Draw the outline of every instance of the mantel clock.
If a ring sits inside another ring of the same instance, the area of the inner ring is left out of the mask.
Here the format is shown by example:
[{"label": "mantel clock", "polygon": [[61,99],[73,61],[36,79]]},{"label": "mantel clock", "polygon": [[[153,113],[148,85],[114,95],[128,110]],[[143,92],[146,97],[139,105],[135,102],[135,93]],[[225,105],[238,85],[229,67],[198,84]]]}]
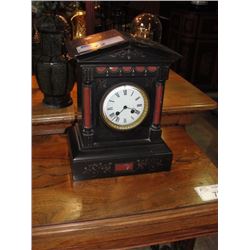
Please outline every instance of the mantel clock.
[{"label": "mantel clock", "polygon": [[75,57],[77,74],[78,108],[81,115],[77,123],[68,129],[68,134],[70,149],[73,179],[77,180],[106,177],[170,170],[172,155],[171,151],[161,137],[161,130],[160,123],[165,81],[167,80],[170,64],[179,59],[180,55],[156,42],[132,37],[115,30],[111,30],[69,42],[67,47],[70,56]]}]

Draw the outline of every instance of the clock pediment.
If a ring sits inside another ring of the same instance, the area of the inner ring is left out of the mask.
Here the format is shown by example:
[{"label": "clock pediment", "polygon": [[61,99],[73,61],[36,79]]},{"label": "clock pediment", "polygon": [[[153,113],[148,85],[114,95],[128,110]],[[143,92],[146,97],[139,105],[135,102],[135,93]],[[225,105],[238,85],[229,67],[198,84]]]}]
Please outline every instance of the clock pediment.
[{"label": "clock pediment", "polygon": [[[128,34],[125,34],[117,31],[112,30],[92,35],[92,43],[86,44],[86,39],[77,39],[80,41],[73,41],[67,44],[67,46],[70,56],[75,58],[78,63],[95,63],[93,64],[102,63],[119,63],[130,64],[131,62],[136,63],[145,63],[149,62],[151,63],[169,65],[174,62],[181,58],[181,55],[162,45],[158,43],[148,40],[135,38]],[[112,32],[108,39],[106,35],[100,35],[98,34],[109,33]],[[110,40],[112,44],[108,44]]]}]

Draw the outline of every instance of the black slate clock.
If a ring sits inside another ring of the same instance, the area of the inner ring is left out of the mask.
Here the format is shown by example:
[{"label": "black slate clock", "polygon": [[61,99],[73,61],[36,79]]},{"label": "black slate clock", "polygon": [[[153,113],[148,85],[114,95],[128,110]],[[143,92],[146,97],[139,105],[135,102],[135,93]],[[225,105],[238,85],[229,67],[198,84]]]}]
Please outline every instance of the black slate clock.
[{"label": "black slate clock", "polygon": [[153,172],[170,170],[172,158],[172,152],[161,138],[160,120],[165,81],[167,80],[170,64],[180,58],[179,54],[157,43],[141,39],[136,39],[128,35],[113,30],[93,35],[86,38],[72,41],[68,45],[69,56],[75,57],[77,67],[78,107],[83,117],[76,124],[68,129],[68,133],[73,180],[78,180]]}]

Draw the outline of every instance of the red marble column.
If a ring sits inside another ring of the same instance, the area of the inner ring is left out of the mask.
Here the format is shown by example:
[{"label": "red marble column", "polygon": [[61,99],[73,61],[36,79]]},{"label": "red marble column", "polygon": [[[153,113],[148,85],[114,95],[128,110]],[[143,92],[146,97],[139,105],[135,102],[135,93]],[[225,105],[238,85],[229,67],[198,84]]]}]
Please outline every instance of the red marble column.
[{"label": "red marble column", "polygon": [[162,104],[163,90],[163,85],[161,83],[157,83],[156,85],[155,102],[154,110],[153,123],[154,126],[158,126],[160,125],[161,111]]},{"label": "red marble column", "polygon": [[83,119],[83,127],[87,129],[90,129],[92,127],[91,106],[91,87],[84,85],[86,86],[83,86]]}]

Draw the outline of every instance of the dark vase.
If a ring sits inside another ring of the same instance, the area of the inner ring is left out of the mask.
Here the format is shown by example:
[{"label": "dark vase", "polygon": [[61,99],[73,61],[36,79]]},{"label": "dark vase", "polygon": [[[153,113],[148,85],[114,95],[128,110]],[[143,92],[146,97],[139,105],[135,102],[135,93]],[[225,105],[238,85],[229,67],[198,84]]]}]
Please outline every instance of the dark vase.
[{"label": "dark vase", "polygon": [[38,19],[37,27],[40,33],[41,39],[41,55],[37,61],[36,66],[35,72],[38,83],[40,89],[44,95],[43,103],[51,107],[60,108],[68,106],[72,104],[72,100],[70,93],[73,87],[75,78],[74,77],[74,68],[73,61],[68,59],[65,53],[65,46],[64,44],[65,40],[70,38],[70,27],[68,23],[65,18],[61,16],[56,14],[48,13],[49,14],[44,14]]}]

